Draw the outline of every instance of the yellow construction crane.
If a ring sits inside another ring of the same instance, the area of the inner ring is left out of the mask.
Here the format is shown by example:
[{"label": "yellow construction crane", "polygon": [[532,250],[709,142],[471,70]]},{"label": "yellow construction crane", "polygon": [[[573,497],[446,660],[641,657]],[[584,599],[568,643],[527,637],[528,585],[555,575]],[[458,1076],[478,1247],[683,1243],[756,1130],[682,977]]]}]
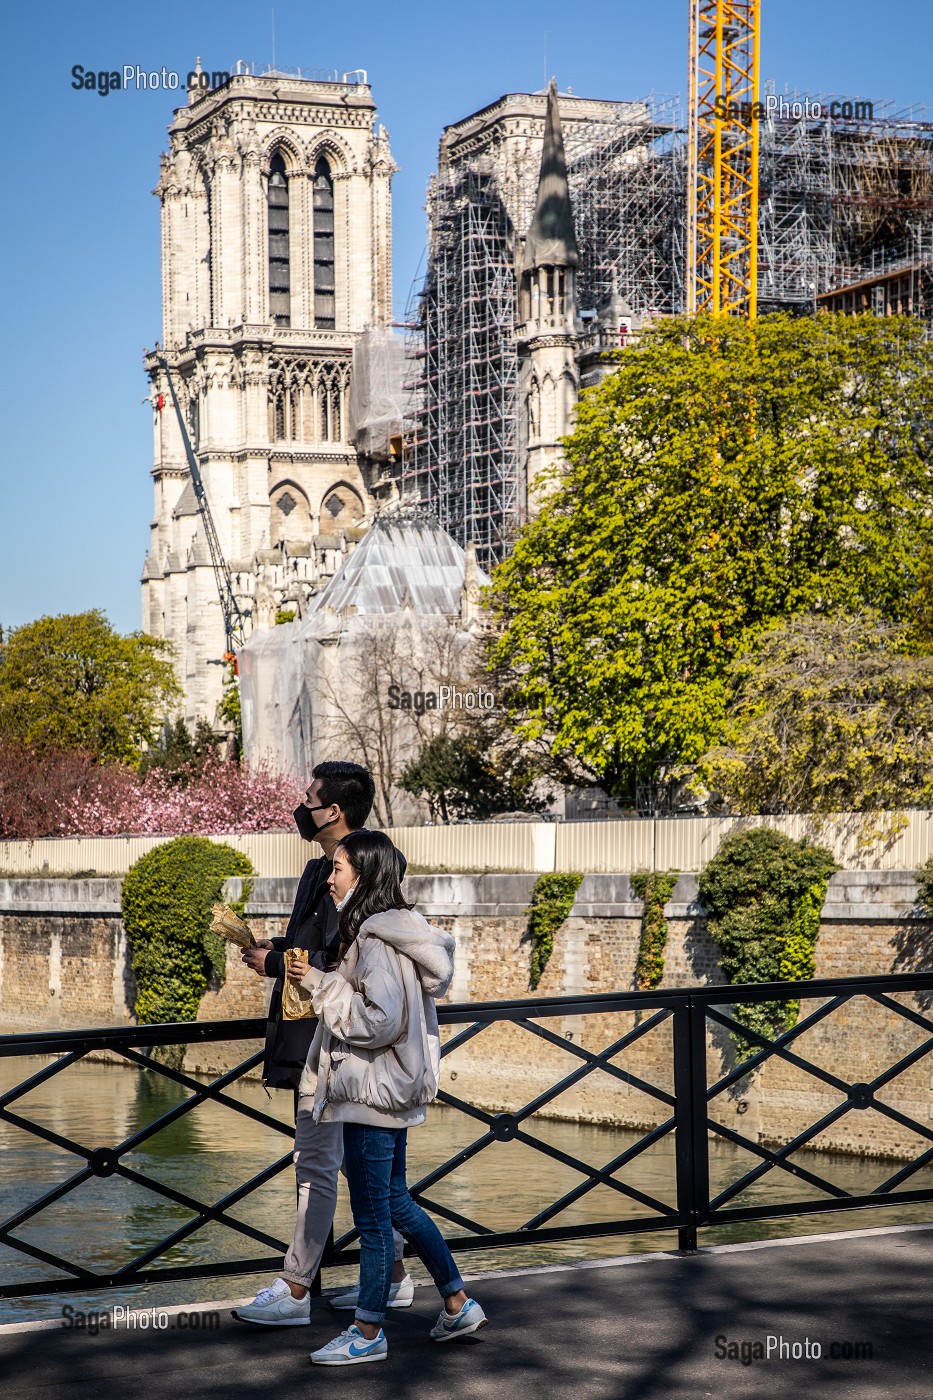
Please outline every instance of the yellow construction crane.
[{"label": "yellow construction crane", "polygon": [[688,313],[705,312],[741,315],[753,320],[756,315],[758,192],[760,0],[690,0],[690,67],[688,144],[686,296]]}]

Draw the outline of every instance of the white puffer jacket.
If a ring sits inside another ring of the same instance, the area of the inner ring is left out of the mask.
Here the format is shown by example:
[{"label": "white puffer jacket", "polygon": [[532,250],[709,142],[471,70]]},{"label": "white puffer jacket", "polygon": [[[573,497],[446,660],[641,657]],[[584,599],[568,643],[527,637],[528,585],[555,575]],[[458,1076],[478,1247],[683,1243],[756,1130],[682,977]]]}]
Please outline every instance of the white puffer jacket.
[{"label": "white puffer jacket", "polygon": [[415,910],[390,910],[364,920],[358,936],[336,970],[324,973],[312,968],[301,982],[312,994],[312,1006],[319,1020],[299,1086],[299,1094],[314,1096],[314,1121],[343,1121],[398,1128],[413,1126],[425,1121],[426,1105],[436,1097],[439,1083],[440,1044],[434,998],[443,996],[452,981],[455,939],[431,925]]}]

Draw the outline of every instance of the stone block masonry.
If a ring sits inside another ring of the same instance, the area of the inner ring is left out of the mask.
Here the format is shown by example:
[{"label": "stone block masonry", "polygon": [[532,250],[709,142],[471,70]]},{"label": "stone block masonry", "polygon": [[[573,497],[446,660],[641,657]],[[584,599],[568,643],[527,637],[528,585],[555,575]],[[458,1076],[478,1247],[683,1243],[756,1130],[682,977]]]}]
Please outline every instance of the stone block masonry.
[{"label": "stone block masonry", "polygon": [[[131,1024],[134,989],[129,953],[120,916],[120,882],[115,880],[4,880],[0,882],[0,1033]],[[454,982],[447,1000],[458,1002],[529,998],[529,945],[525,937],[534,875],[465,875],[409,876],[405,889],[426,916],[455,935],[458,947]],[[916,882],[912,873],[847,871],[831,879],[815,955],[818,978],[925,971],[933,966],[933,931],[916,910]],[[632,989],[642,910],[625,874],[586,875],[538,989],[538,996],[582,995]],[[517,1108],[578,1065],[575,1057],[512,1024],[494,1024],[443,1061],[442,1083],[458,1096],[495,1111]],[[923,1041],[925,1031],[866,997],[856,997],[804,1036],[796,1048],[807,1060],[848,1082],[867,1082]],[[710,1105],[714,1119],[765,1142],[787,1141],[836,1106],[843,1096],[831,1085],[773,1057],[752,1085],[744,1081]],[[697,897],[696,875],[681,875],[667,908],[670,929],[662,987],[720,984],[723,980]],[[663,1104],[605,1072],[598,1070],[553,1102],[549,1113],[582,1121],[649,1127],[667,1117]],[[819,1137],[823,1147],[862,1154],[911,1158],[930,1144],[883,1113],[871,1108],[845,1114]],[[199,1020],[264,1016],[272,984],[245,970],[231,948],[224,982],[207,990],[200,1005]],[[637,1076],[672,1092],[671,1023],[651,1029],[615,1062]],[[933,1061],[923,1056],[881,1094],[886,1104],[925,1124],[933,1119]],[[286,926],[297,881],[283,878],[257,878],[248,911],[257,937],[277,936]],[[600,1051],[636,1025],[634,1013],[554,1019],[549,1027],[590,1051]],[[191,1046],[187,1064],[191,1071],[219,1072],[243,1057],[246,1046]],[[707,1067],[711,1081],[733,1063],[729,1037],[710,1026]],[[902,996],[898,1000],[923,1010],[923,998]]]}]

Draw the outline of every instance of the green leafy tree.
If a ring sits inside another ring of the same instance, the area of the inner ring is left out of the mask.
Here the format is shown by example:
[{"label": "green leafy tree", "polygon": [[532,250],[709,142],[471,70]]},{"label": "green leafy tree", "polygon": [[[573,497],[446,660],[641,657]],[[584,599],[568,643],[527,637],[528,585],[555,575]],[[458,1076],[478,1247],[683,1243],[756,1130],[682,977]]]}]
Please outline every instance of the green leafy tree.
[{"label": "green leafy tree", "polygon": [[427,800],[432,817],[447,822],[465,817],[479,819],[510,811],[537,812],[545,810],[552,796],[535,790],[540,771],[515,747],[496,752],[484,746],[480,732],[471,735],[462,731],[447,730],[424,742],[417,758],[406,767],[401,776],[401,786],[412,794]]},{"label": "green leafy tree", "polygon": [[933,506],[933,346],[911,320],[825,316],[816,318],[766,317],[750,324],[737,318],[669,319],[644,332],[636,346],[619,353],[617,370],[580,399],[574,432],[565,440],[566,464],[546,480],[539,513],[521,530],[513,552],[495,571],[489,600],[497,628],[490,652],[498,695],[519,735],[546,748],[571,781],[600,783],[626,805],[639,786],[701,756],[715,740],[727,701],[729,665],[771,621],[803,612],[874,607],[883,618],[900,619],[910,607],[918,561]]},{"label": "green leafy tree", "polygon": [[21,742],[36,754],[64,748],[83,749],[99,761],[139,762],[143,744],[154,744],[161,720],[182,694],[170,660],[171,643],[140,633],[120,636],[99,609],[75,615],[47,616],[12,630],[0,654],[0,735]]},{"label": "green leafy tree", "polygon": [[[698,894],[708,916],[708,931],[717,946],[721,968],[731,984],[803,980],[814,976],[814,953],[828,878],[838,866],[829,850],[763,827],[743,831],[728,837],[698,877]],[[739,1024],[769,1038],[791,1028],[798,1018],[798,1000],[737,1003],[728,1012]],[[741,1059],[761,1048],[736,1032],[732,1036]]]},{"label": "green leafy tree", "polygon": [[799,811],[828,812],[888,811],[905,806],[929,806],[933,800],[933,656],[909,654],[909,630],[866,615],[828,617],[807,615],[774,627],[760,636],[752,650],[734,663],[726,710],[725,743],[708,752],[698,768],[702,778],[731,810],[750,813]]}]

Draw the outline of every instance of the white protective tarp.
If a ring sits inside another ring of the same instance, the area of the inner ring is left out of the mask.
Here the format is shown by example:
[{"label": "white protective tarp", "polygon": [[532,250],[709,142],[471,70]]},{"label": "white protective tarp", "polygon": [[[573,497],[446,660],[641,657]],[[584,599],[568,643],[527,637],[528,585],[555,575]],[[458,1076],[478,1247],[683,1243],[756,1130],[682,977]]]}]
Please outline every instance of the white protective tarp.
[{"label": "white protective tarp", "polygon": [[[475,684],[471,650],[474,633],[462,613],[463,595],[486,585],[486,576],[434,519],[402,512],[379,518],[301,620],[255,632],[239,653],[240,691],[245,756],[249,764],[264,760],[303,783],[316,762],[338,755],[397,775],[435,730],[442,711],[423,703],[428,692],[444,685],[463,690]],[[407,691],[410,703],[398,702]],[[399,814],[406,801],[399,795]]]},{"label": "white protective tarp", "polygon": [[239,681],[244,753],[249,763],[271,762],[277,770],[304,780],[309,770],[315,724],[312,680],[320,668],[318,655],[335,649],[319,645],[318,637],[336,637],[340,630],[340,618],[331,611],[310,613],[303,622],[283,625],[254,633],[239,654]]},{"label": "white protective tarp", "polygon": [[409,395],[404,386],[409,375],[403,338],[388,328],[373,327],[365,330],[354,347],[348,409],[350,440],[361,454],[382,461],[390,457],[390,439],[401,435],[406,425],[406,409]]}]

